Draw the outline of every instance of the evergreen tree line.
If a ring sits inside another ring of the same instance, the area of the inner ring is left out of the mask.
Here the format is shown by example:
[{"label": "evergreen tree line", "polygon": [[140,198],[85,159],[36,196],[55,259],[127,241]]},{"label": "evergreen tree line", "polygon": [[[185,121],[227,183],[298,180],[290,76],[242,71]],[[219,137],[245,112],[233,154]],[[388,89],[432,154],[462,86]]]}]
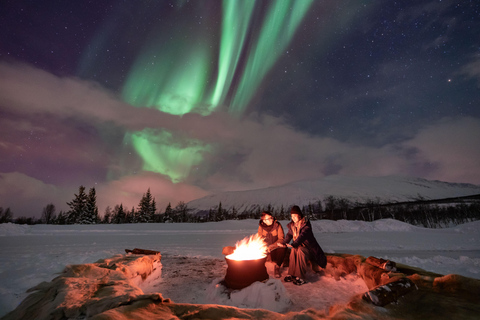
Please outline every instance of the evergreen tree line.
[{"label": "evergreen tree line", "polygon": [[337,197],[329,196],[324,199],[324,207],[322,207],[322,203],[310,204],[303,208],[310,219],[347,220],[372,221],[383,219],[393,219],[413,225],[429,228],[442,228],[469,222],[480,220],[480,196],[464,197],[462,199],[452,200],[444,203],[440,200],[433,200],[429,201],[422,198],[411,202],[393,203],[384,203],[379,199],[362,202],[354,202],[342,197]]},{"label": "evergreen tree line", "polygon": [[[53,224],[88,224],[159,223],[206,222],[215,222],[227,220],[259,219],[264,210],[268,211],[279,220],[290,220],[290,206],[286,207],[282,205],[276,207],[270,204],[266,206],[255,205],[241,209],[233,207],[224,210],[221,202],[216,206],[208,210],[198,211],[194,214],[182,200],[174,207],[169,203],[163,212],[158,212],[155,199],[149,189],[142,197],[137,208],[125,209],[122,204],[106,208],[103,217],[99,216],[96,200],[96,193],[95,188],[91,188],[87,194],[84,187],[80,186],[79,191],[71,202],[66,202],[71,210],[55,215],[55,205],[49,204],[43,208],[41,219],[37,219],[21,217],[14,220],[10,207],[5,210],[0,206],[0,223],[11,222],[22,224],[34,224],[38,223]],[[416,201],[400,203],[384,203],[380,200],[368,200],[364,202],[355,202],[343,197],[327,196],[323,201],[319,201],[303,206],[302,211],[310,220],[349,220],[372,221],[389,218],[428,228],[441,228],[473,221],[480,220],[480,196],[472,197],[464,197],[463,201],[452,204],[451,202],[443,204],[439,200],[427,201],[421,198]]]},{"label": "evergreen tree line", "polygon": [[[311,220],[334,220],[373,221],[381,219],[393,219],[413,225],[429,228],[442,228],[469,222],[480,220],[480,195],[464,202],[438,204],[433,201],[416,201],[400,203],[384,203],[379,200],[368,200],[364,202],[355,202],[343,197],[328,196],[322,200],[302,206],[302,212]],[[286,207],[282,205],[278,207],[271,205],[263,207],[254,205],[247,210],[240,212],[234,207],[229,210],[223,210],[220,202],[218,207],[209,210],[206,221],[216,221],[238,219],[259,219],[264,210],[268,211],[279,220],[290,220],[290,206]]]}]

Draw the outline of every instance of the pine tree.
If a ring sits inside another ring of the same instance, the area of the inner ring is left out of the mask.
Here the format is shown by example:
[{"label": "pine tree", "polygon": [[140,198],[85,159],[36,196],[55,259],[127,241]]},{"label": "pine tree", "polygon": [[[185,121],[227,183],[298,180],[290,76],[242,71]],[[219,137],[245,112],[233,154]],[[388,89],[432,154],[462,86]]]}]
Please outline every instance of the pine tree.
[{"label": "pine tree", "polygon": [[128,223],[135,223],[136,217],[136,212],[134,207],[132,207],[131,211],[126,213],[126,218],[125,222]]},{"label": "pine tree", "polygon": [[322,215],[323,211],[323,207],[322,202],[321,200],[318,200],[317,205],[317,211],[316,213],[317,219],[322,219],[323,213]]},{"label": "pine tree", "polygon": [[308,206],[306,208],[306,214],[308,218],[309,219],[313,220],[315,216],[314,215],[314,206],[313,204],[309,202]]},{"label": "pine tree", "polygon": [[113,211],[112,223],[120,224],[125,223],[126,217],[126,216],[125,212],[123,208],[123,204],[119,204],[121,205],[116,205]]},{"label": "pine tree", "polygon": [[86,202],[86,207],[82,217],[80,220],[80,223],[85,224],[95,224],[99,222],[98,208],[96,204],[96,193],[95,188],[91,188],[87,197]]},{"label": "pine tree", "polygon": [[156,209],[155,207],[155,203],[153,199],[149,188],[140,201],[139,206],[138,204],[137,218],[139,223],[151,222],[153,221],[152,208],[152,203],[153,205],[153,213],[154,215]]},{"label": "pine tree", "polygon": [[213,220],[217,222],[222,220],[222,215],[223,217],[222,213],[223,211],[222,207],[222,203],[220,201],[219,204],[215,213],[215,220]]},{"label": "pine tree", "polygon": [[156,207],[156,203],[155,198],[153,198],[150,205],[149,218],[149,222],[155,222],[155,215],[157,210]]},{"label": "pine tree", "polygon": [[165,210],[164,217],[164,222],[172,222],[173,216],[173,211],[171,207],[171,204],[169,203]]},{"label": "pine tree", "polygon": [[86,210],[87,196],[85,192],[85,188],[84,186],[80,186],[78,195],[76,194],[75,193],[75,197],[71,202],[67,202],[67,204],[70,208],[71,209],[68,214],[67,221],[68,224],[81,223],[81,219],[82,219]]},{"label": "pine tree", "polygon": [[113,219],[112,211],[110,207],[111,206],[107,206],[105,210],[105,211],[102,222],[105,224],[107,224],[111,223],[112,217]]}]

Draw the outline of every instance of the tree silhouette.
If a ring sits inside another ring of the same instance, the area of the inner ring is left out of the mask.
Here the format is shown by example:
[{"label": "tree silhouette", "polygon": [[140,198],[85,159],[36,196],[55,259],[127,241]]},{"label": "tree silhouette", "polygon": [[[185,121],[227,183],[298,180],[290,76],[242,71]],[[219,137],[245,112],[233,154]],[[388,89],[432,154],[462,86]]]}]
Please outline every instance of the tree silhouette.
[{"label": "tree silhouette", "polygon": [[148,188],[147,192],[143,195],[139,203],[137,212],[136,213],[136,222],[142,223],[149,222],[153,222],[156,209],[156,204],[155,200],[152,196],[150,190],[150,188]]},{"label": "tree silhouette", "polygon": [[0,223],[7,223],[12,221],[13,217],[13,215],[9,207],[6,209],[4,210],[1,206],[0,208]]},{"label": "tree silhouette", "polygon": [[98,208],[96,202],[96,193],[95,188],[91,188],[87,197],[85,211],[80,221],[80,223],[85,224],[94,224],[98,223],[100,219],[99,220]]},{"label": "tree silhouette", "polygon": [[173,222],[173,211],[171,207],[171,204],[169,203],[166,208],[165,211],[163,219],[163,222]]},{"label": "tree silhouette", "polygon": [[86,210],[87,204],[87,196],[85,192],[85,187],[81,185],[79,188],[79,190],[78,194],[75,194],[75,198],[70,202],[67,202],[67,204],[70,208],[70,210],[68,214],[67,221],[68,224],[80,223],[81,220]]},{"label": "tree silhouette", "polygon": [[51,204],[47,204],[47,206],[43,208],[42,215],[42,221],[46,224],[50,224],[54,222],[56,217],[55,214],[56,209],[54,204],[50,203]]}]

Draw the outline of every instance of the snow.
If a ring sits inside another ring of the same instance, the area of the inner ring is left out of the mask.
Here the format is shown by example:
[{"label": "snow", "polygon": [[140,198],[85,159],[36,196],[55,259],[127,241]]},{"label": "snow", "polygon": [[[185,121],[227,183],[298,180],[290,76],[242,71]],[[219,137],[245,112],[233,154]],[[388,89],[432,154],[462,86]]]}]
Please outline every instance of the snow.
[{"label": "snow", "polygon": [[220,281],[217,281],[207,289],[207,297],[210,303],[233,306],[247,308],[263,308],[271,311],[280,312],[284,312],[292,303],[285,287],[280,280],[271,278],[264,283],[260,282],[255,282],[251,285],[241,290],[235,290],[231,292],[220,283]]},{"label": "snow", "polygon": [[[14,309],[28,295],[26,291],[44,281],[50,282],[69,265],[92,263],[125,253],[125,249],[141,248],[160,251],[162,270],[141,284],[143,292],[157,292],[177,303],[221,304],[239,307],[262,308],[278,312],[299,311],[311,308],[325,310],[334,304],[348,303],[352,296],[368,291],[365,284],[355,273],[339,279],[312,273],[307,274],[308,284],[297,286],[272,277],[266,283],[257,283],[242,290],[232,291],[221,285],[227,265],[221,252],[224,246],[231,245],[257,231],[258,220],[241,220],[206,223],[97,225],[71,225],[65,226],[39,225],[31,226],[8,224],[0,224],[0,245],[3,253],[0,257],[0,317]],[[381,258],[442,274],[458,274],[480,280],[480,221],[443,229],[429,229],[413,226],[395,220],[387,219],[373,222],[312,220],[314,233],[325,252],[357,254]],[[272,276],[274,267],[267,262],[267,270]],[[288,221],[280,221],[285,228]]]},{"label": "snow", "polygon": [[265,207],[272,204],[277,210],[283,205],[285,209],[295,204],[302,206],[323,201],[329,196],[348,199],[353,202],[357,201],[361,203],[372,200],[387,203],[418,200],[420,197],[427,200],[432,199],[442,199],[475,195],[480,194],[480,186],[471,184],[453,183],[428,180],[420,178],[401,176],[353,176],[331,175],[315,180],[306,180],[294,182],[285,185],[253,190],[235,191],[229,191],[213,194],[188,202],[188,207],[198,210],[208,210],[215,207],[221,202],[224,209],[236,208],[239,213],[253,206]]}]

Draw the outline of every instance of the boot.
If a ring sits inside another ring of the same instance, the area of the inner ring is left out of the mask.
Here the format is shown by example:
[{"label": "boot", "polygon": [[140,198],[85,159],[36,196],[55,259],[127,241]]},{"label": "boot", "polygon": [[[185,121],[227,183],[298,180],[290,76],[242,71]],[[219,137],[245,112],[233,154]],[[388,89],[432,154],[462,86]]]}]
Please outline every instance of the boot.
[{"label": "boot", "polygon": [[274,267],[274,276],[277,278],[281,278],[282,271],[280,266],[276,265]]}]

